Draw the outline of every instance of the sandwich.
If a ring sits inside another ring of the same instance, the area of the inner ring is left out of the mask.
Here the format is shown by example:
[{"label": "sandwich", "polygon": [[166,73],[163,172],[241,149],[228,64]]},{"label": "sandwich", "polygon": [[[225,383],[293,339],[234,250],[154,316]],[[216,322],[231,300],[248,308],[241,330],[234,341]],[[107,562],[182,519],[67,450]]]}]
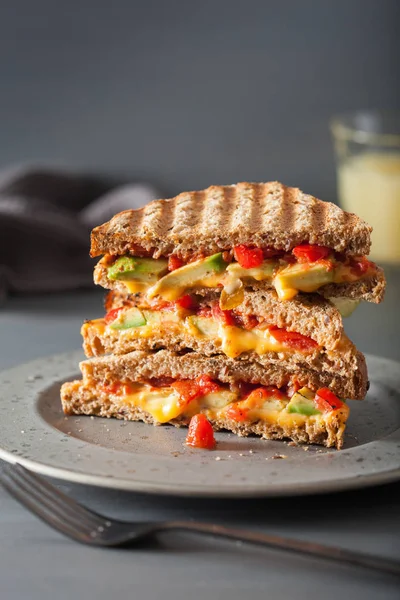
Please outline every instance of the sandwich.
[{"label": "sandwich", "polygon": [[258,363],[250,364],[218,355],[208,357],[195,352],[180,354],[165,349],[151,353],[136,351],[120,356],[98,357],[80,364],[83,379],[63,384],[61,394],[63,409],[66,414],[99,416],[140,421],[157,425],[169,423],[178,427],[188,425],[193,415],[204,414],[216,430],[228,430],[242,436],[255,434],[267,439],[289,439],[296,443],[313,443],[341,449],[349,407],[327,388],[317,374],[300,369],[288,371],[285,366],[271,365],[267,368]]},{"label": "sandwich", "polygon": [[130,293],[144,292],[149,299],[156,298],[173,302],[189,292],[204,293],[214,289],[220,293],[220,309],[232,309],[242,303],[244,289],[274,289],[281,301],[292,299],[299,293],[317,292],[326,298],[362,300],[378,303],[382,301],[385,285],[383,271],[366,258],[370,249],[370,227],[355,215],[343,211],[338,207],[276,182],[268,183],[242,183],[232,186],[213,186],[201,192],[184,193],[170,200],[156,200],[141,209],[122,212],[105,224],[93,230],[91,240],[91,257],[103,255],[95,269],[95,282],[108,289]]},{"label": "sandwich", "polygon": [[311,298],[298,296],[292,301],[280,302],[273,290],[262,292],[245,291],[245,299],[238,309],[226,311],[220,309],[217,298],[184,296],[184,305],[179,301],[151,308],[146,303],[145,297],[109,295],[106,302],[109,309],[104,318],[86,322],[82,327],[83,345],[87,357],[109,354],[124,355],[138,349],[149,352],[167,348],[177,353],[191,351],[210,357],[220,354],[222,359],[228,358],[243,362],[249,370],[254,364],[266,369],[284,364],[286,370],[295,372],[302,370],[329,384],[333,392],[349,399],[361,399],[365,397],[367,382],[365,359],[344,333],[340,314],[332,304],[317,295]]},{"label": "sandwich", "polygon": [[278,183],[241,183],[231,186],[214,186],[199,192],[182,193],[174,199],[153,201],[142,209],[125,211],[91,232],[91,256],[102,256],[95,268],[94,281],[107,289],[104,318],[86,321],[81,329],[87,361],[81,362],[82,380],[63,384],[61,398],[66,414],[93,414],[161,424],[187,425],[194,414],[204,414],[215,429],[227,429],[240,435],[257,434],[267,439],[284,439],[341,448],[349,409],[344,399],[362,400],[367,392],[368,378],[364,356],[345,335],[341,317],[350,315],[361,300],[378,303],[384,298],[385,280],[382,269],[368,260],[371,228],[357,216]]}]

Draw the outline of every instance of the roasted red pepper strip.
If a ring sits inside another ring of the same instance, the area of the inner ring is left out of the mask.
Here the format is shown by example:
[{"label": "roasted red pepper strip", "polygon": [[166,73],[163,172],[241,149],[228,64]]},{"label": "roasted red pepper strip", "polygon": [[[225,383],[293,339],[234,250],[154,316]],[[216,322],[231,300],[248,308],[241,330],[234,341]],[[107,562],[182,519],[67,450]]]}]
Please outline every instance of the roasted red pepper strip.
[{"label": "roasted red pepper strip", "polygon": [[264,258],[263,251],[261,248],[250,247],[245,245],[238,245],[233,248],[234,257],[242,268],[248,269],[258,267],[262,264]]},{"label": "roasted red pepper strip", "polygon": [[184,295],[179,298],[179,299],[175,301],[175,305],[181,308],[188,310],[193,310],[197,308],[197,304],[196,302],[191,295]]},{"label": "roasted red pepper strip", "polygon": [[175,255],[170,255],[168,259],[168,270],[171,271],[175,270],[185,265],[184,261],[177,256]]},{"label": "roasted red pepper strip", "polygon": [[213,429],[211,424],[203,414],[197,414],[192,417],[189,426],[189,430],[186,439],[186,445],[198,448],[211,449],[215,448],[216,444]]},{"label": "roasted red pepper strip", "polygon": [[105,322],[108,324],[116,320],[120,311],[123,310],[123,306],[119,308],[113,309],[106,314],[104,318]]},{"label": "roasted red pepper strip", "polygon": [[327,388],[321,388],[317,390],[315,397],[315,401],[317,408],[325,412],[334,410],[338,409],[342,407],[343,403],[336,395]]},{"label": "roasted red pepper strip", "polygon": [[363,275],[371,268],[376,268],[376,264],[370,261],[365,257],[360,257],[351,259],[350,266],[352,272],[356,275],[361,277]]},{"label": "roasted red pepper strip", "polygon": [[264,387],[259,387],[252,391],[247,398],[246,402],[251,402],[258,405],[273,397],[280,399],[284,399],[286,398],[285,394],[275,387],[271,386],[262,386]]},{"label": "roasted red pepper strip", "polygon": [[236,324],[235,319],[231,310],[222,310],[217,302],[212,307],[212,314],[215,319],[220,321],[221,322],[225,325],[229,326],[233,326]]},{"label": "roasted red pepper strip", "polygon": [[202,375],[193,380],[186,380],[176,381],[170,385],[178,392],[181,399],[182,404],[186,405],[198,397],[207,395],[208,393],[219,391],[220,386],[207,375]]},{"label": "roasted red pepper strip", "polygon": [[319,260],[327,257],[331,252],[329,248],[322,246],[306,244],[303,244],[293,248],[292,252],[300,263],[311,262],[315,262]]},{"label": "roasted red pepper strip", "polygon": [[270,334],[279,342],[291,348],[304,352],[311,351],[315,348],[318,347],[318,343],[308,337],[296,332],[292,332],[282,329],[275,327],[270,327],[269,330]]},{"label": "roasted red pepper strip", "polygon": [[236,422],[243,422],[247,420],[248,418],[248,408],[241,408],[237,403],[233,403],[235,404],[230,405],[226,411],[225,413],[226,417]]}]

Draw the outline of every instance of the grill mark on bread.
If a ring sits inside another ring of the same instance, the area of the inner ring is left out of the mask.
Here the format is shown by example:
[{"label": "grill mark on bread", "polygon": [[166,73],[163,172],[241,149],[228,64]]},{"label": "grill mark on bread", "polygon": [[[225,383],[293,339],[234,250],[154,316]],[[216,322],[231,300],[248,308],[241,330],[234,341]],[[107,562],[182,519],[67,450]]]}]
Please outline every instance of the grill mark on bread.
[{"label": "grill mark on bread", "polygon": [[[203,250],[210,254],[240,244],[261,246],[266,244],[279,249],[289,250],[302,242],[316,243],[350,255],[368,255],[370,246],[370,227],[356,216],[345,212],[331,203],[325,203],[301,192],[296,188],[288,188],[277,182],[250,184],[245,182],[230,186],[213,186],[201,192],[187,192],[169,200],[155,200],[144,208],[120,213],[109,222],[94,229],[92,233],[91,255],[110,254],[123,254],[129,245],[138,244],[151,251],[156,247],[157,256],[170,254],[176,252],[183,256]],[[219,193],[225,199],[223,203],[214,200]],[[213,207],[204,207],[213,197]],[[216,237],[216,229],[212,224],[218,222],[218,237]],[[250,208],[249,194],[253,196]]]}]

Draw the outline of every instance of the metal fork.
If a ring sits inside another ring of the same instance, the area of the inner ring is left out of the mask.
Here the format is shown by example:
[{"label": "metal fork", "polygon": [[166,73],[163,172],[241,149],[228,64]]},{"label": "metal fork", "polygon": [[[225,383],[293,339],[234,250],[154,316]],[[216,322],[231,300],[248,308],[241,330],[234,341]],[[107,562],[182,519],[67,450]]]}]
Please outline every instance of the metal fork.
[{"label": "metal fork", "polygon": [[214,524],[179,521],[151,522],[136,522],[130,523],[109,519],[87,509],[63,493],[40,476],[29,471],[19,464],[5,465],[0,471],[0,480],[9,493],[37,516],[58,531],[76,541],[93,546],[110,547],[132,546],[160,532],[181,531],[229,539],[312,556],[336,561],[360,567],[382,571],[400,576],[400,562],[307,541],[285,538],[280,536],[232,528]]}]

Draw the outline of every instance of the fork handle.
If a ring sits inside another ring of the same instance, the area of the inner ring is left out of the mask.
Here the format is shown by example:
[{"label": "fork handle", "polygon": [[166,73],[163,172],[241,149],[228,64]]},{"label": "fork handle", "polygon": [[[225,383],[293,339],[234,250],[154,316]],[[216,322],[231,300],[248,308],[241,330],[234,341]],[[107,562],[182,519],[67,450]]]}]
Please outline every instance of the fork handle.
[{"label": "fork handle", "polygon": [[356,566],[386,572],[400,576],[400,562],[376,556],[369,555],[337,547],[324,545],[303,540],[299,540],[268,534],[205,523],[195,523],[180,521],[172,521],[158,524],[157,531],[182,531],[229,539],[307,555],[328,559]]}]

